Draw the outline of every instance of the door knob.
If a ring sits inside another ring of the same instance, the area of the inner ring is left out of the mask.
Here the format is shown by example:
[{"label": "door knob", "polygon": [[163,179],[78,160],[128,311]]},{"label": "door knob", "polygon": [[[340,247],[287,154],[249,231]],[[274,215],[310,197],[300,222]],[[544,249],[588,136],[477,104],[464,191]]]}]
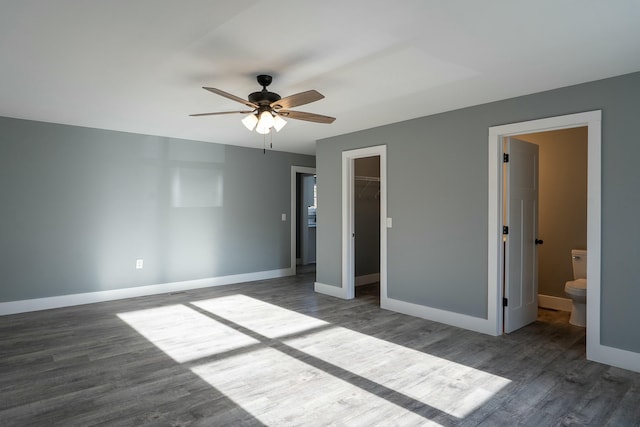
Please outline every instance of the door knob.
[{"label": "door knob", "polygon": [[536,238],[535,240],[535,244],[538,245],[542,245],[544,243],[543,240],[539,239]]}]

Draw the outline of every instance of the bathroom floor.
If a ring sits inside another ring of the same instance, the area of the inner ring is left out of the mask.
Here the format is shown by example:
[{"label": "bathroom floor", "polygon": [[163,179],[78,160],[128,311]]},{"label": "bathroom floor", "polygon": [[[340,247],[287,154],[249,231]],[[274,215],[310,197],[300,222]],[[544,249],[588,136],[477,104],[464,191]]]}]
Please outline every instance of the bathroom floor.
[{"label": "bathroom floor", "polygon": [[542,308],[538,308],[538,317],[535,322],[505,336],[506,338],[516,337],[538,343],[544,343],[553,347],[557,341],[562,341],[563,345],[572,345],[572,351],[581,352],[581,357],[586,358],[586,328],[569,324],[570,312]]},{"label": "bathroom floor", "polygon": [[[545,322],[553,324],[568,324],[571,312],[563,311],[542,308],[538,308],[538,322]],[[578,330],[582,330],[583,332],[587,329],[583,328],[579,328]]]}]

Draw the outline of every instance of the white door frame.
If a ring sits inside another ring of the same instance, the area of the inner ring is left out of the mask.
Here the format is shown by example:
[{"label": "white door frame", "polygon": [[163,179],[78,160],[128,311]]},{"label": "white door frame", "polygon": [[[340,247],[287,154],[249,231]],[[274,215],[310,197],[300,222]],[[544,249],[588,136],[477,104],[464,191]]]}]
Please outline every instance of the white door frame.
[{"label": "white door frame", "polygon": [[295,275],[297,270],[296,267],[296,234],[297,212],[297,192],[296,185],[298,173],[316,175],[316,169],[311,167],[297,166],[291,166],[291,199],[290,218],[291,236],[290,240],[291,254],[290,275]]},{"label": "white door frame", "polygon": [[342,280],[341,297],[347,299],[355,298],[354,258],[355,250],[353,235],[355,231],[354,224],[354,183],[355,171],[354,160],[358,158],[379,156],[380,160],[380,268],[380,289],[381,301],[387,298],[387,188],[386,157],[386,145],[381,145],[346,151],[342,152]]},{"label": "white door frame", "polygon": [[596,360],[600,345],[601,290],[600,277],[601,251],[601,110],[587,112],[491,127],[489,129],[489,143],[488,246],[488,316],[490,323],[495,325],[495,335],[502,334],[504,320],[502,302],[503,295],[502,218],[502,184],[503,180],[502,161],[502,137],[585,126],[588,126],[588,170],[587,209],[587,249],[589,253],[587,269],[588,290],[587,303],[587,359]]}]

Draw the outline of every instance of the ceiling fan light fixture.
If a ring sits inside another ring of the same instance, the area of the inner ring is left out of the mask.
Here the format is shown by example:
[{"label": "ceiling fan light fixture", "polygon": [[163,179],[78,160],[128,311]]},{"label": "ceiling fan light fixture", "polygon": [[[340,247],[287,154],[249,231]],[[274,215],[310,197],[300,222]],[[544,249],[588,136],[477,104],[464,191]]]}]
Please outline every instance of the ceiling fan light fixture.
[{"label": "ceiling fan light fixture", "polygon": [[253,130],[256,126],[258,122],[258,119],[254,113],[252,113],[248,115],[243,119],[241,121],[246,128],[250,131],[254,131]]},{"label": "ceiling fan light fixture", "polygon": [[256,129],[255,129],[257,133],[262,134],[268,134],[270,132],[270,128],[266,128],[258,126],[257,125]]},{"label": "ceiling fan light fixture", "polygon": [[268,111],[263,111],[260,115],[255,131],[261,134],[265,134],[269,133],[270,129],[274,124],[274,119],[272,114]]},{"label": "ceiling fan light fixture", "polygon": [[287,123],[280,115],[276,114],[274,117],[274,122],[273,126],[276,131],[279,132]]},{"label": "ceiling fan light fixture", "polygon": [[260,124],[265,127],[270,128],[273,126],[274,120],[272,113],[269,111],[263,111],[260,115],[259,124]]}]

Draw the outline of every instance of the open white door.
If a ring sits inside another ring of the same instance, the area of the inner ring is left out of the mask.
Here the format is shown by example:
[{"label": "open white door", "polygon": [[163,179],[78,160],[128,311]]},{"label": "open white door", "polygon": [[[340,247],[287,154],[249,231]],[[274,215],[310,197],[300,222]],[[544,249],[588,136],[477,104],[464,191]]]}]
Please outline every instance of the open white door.
[{"label": "open white door", "polygon": [[538,146],[509,137],[506,143],[506,186],[506,200],[505,237],[505,290],[504,331],[509,333],[535,321],[537,317],[538,300],[537,302],[538,285],[537,262],[538,200]]}]

